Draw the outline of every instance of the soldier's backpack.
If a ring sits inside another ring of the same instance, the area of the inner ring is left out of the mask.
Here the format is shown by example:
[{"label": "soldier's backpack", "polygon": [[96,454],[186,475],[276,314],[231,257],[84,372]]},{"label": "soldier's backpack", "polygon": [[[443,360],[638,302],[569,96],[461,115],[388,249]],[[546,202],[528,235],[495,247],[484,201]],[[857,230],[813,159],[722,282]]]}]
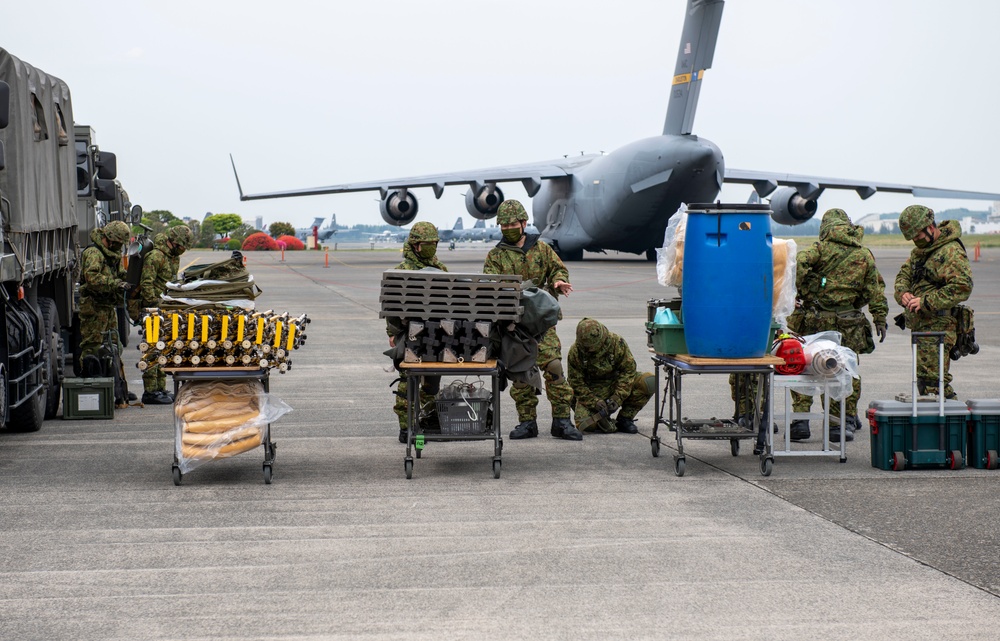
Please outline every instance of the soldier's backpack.
[{"label": "soldier's backpack", "polygon": [[153,243],[147,234],[141,234],[130,243],[126,253],[127,261],[126,280],[130,286],[126,308],[129,317],[133,323],[138,323],[141,315],[139,285],[145,258],[153,248]]}]

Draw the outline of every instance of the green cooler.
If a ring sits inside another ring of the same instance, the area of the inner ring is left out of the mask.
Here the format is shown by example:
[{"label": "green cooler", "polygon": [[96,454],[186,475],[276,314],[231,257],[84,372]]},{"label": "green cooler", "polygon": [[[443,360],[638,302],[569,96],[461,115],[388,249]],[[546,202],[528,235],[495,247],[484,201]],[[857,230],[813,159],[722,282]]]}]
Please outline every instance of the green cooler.
[{"label": "green cooler", "polygon": [[917,401],[917,416],[913,416],[913,404],[897,401],[877,400],[870,403],[867,415],[871,432],[871,466],[885,470],[896,470],[935,467],[958,469],[964,467],[967,447],[967,424],[969,416],[969,408],[959,401],[949,400],[944,402],[944,416],[940,415],[939,402]]}]

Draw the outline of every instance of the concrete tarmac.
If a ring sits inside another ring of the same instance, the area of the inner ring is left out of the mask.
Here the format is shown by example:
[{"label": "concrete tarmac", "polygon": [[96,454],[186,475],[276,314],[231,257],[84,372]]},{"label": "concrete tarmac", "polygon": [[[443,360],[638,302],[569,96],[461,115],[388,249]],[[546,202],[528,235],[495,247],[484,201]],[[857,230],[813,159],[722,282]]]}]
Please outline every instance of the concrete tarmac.
[{"label": "concrete tarmac", "polygon": [[[550,409],[543,397],[539,407],[540,438],[514,442],[505,437],[517,420],[508,394],[501,399],[504,440],[502,477],[492,478],[492,442],[429,443],[407,481],[389,386],[395,375],[386,356],[384,322],[378,319],[380,273],[400,261],[398,251],[336,251],[324,268],[324,253],[249,253],[248,267],[263,290],[258,307],[311,316],[306,345],[295,353],[292,371],[271,377],[271,391],[295,409],[272,426],[278,449],[272,485],[263,484],[261,449],[195,469],[175,488],[171,476],[174,435],[170,406],[119,409],[113,421],[52,419],[37,434],[0,433],[0,637],[7,639],[573,639],[793,640],[816,639],[996,639],[1000,628],[1000,539],[996,506],[1000,472],[974,469],[888,472],[871,467],[869,433],[858,433],[843,464],[836,458],[778,457],[771,476],[763,477],[747,442],[736,458],[725,441],[685,441],[686,475],[675,476],[669,431],[658,459],[651,456],[652,403],[637,416],[641,435],[589,435],[579,443],[549,437]],[[568,264],[575,292],[563,302],[564,319],[557,328],[566,354],[580,317],[596,317],[627,339],[641,369],[651,369],[644,328],[647,299],[676,295],[656,282],[654,265],[635,257],[587,255],[586,261]],[[1000,398],[1000,250],[987,249],[974,266],[978,353],[952,366],[959,398]],[[909,335],[891,326],[888,339],[862,361],[862,407],[910,389]],[[725,376],[688,376],[684,382],[685,415],[724,416],[733,412]],[[479,272],[487,249],[473,242],[439,254],[452,271]],[[891,299],[891,285],[905,249],[874,249],[890,293],[890,317],[901,311]],[[131,387],[141,393],[134,333],[125,359]],[[193,252],[183,262],[219,260],[220,253]],[[818,448],[817,429],[812,439],[796,448]]]}]

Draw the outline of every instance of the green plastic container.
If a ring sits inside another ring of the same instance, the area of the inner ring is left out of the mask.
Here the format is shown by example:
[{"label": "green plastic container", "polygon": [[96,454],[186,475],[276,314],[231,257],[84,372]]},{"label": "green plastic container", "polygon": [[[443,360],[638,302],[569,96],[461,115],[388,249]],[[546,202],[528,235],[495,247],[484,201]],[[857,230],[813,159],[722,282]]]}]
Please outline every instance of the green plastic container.
[{"label": "green plastic container", "polygon": [[870,428],[871,466],[885,470],[894,470],[939,467],[958,469],[965,467],[967,447],[967,426],[969,410],[964,403],[951,400],[945,402],[943,420],[939,413],[938,402],[917,401],[917,417],[912,417],[912,404],[897,401],[877,400],[871,402],[867,414]]},{"label": "green plastic container", "polygon": [[114,378],[66,378],[63,384],[63,419],[73,420],[78,419],[98,419],[109,420],[114,418]]},{"label": "green plastic container", "polygon": [[968,435],[968,464],[979,469],[998,469],[1000,465],[1000,422],[1000,399],[983,399],[981,400],[967,400],[967,406],[970,412]]},{"label": "green plastic container", "polygon": [[646,323],[647,332],[650,336],[654,352],[658,354],[667,354],[672,355],[688,353],[685,338],[683,323],[675,324],[658,324],[651,322]]}]

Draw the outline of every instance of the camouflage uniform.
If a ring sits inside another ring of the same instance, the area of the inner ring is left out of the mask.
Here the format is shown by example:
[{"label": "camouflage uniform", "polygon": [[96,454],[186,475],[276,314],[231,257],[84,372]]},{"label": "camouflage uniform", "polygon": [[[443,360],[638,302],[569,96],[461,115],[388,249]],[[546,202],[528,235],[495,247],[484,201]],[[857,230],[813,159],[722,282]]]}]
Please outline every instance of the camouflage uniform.
[{"label": "camouflage uniform", "polygon": [[[130,238],[129,226],[120,221],[113,221],[103,228],[93,230],[90,235],[93,244],[84,250],[81,259],[80,296],[81,367],[86,356],[97,356],[107,331],[113,331],[114,340],[120,352],[121,346],[119,339],[116,306],[124,304],[125,279],[126,275],[122,262],[122,247]],[[105,238],[112,247],[104,246]]]},{"label": "camouflage uniform", "polygon": [[[435,256],[429,259],[420,258],[415,251],[415,245],[419,243],[439,243],[438,230],[430,222],[417,222],[411,229],[403,249],[403,261],[394,269],[409,270],[420,270],[426,268],[433,268],[443,271],[448,271],[444,264]],[[400,431],[408,430],[407,393],[406,371],[402,371],[394,406],[394,411],[398,416]],[[423,377],[420,393],[420,407],[432,406],[440,384],[440,377]],[[398,337],[405,332],[407,328],[404,319],[390,317],[386,319],[388,337]]]},{"label": "camouflage uniform", "polygon": [[[155,236],[153,240],[153,249],[144,257],[137,296],[141,308],[157,307],[161,296],[166,291],[166,283],[176,279],[179,271],[180,256],[192,242],[192,235],[188,226],[180,225],[171,228],[165,232]],[[166,391],[166,376],[160,366],[154,365],[142,373],[144,392]],[[168,246],[168,240],[173,244],[173,249]]]},{"label": "camouflage uniform", "polygon": [[[569,283],[568,271],[553,249],[547,244],[539,241],[539,235],[526,235],[524,244],[520,247],[502,240],[488,253],[482,272],[489,274],[518,274],[558,298],[559,292],[552,286],[558,281]],[[551,327],[539,341],[537,364],[544,375],[546,395],[552,406],[552,419],[569,419],[573,392],[562,371],[561,346],[555,327]],[[514,383],[511,387],[511,396],[515,402],[519,419],[522,422],[536,420],[538,402],[534,388],[525,383]],[[505,225],[527,219],[527,215],[518,201],[508,200],[502,203],[498,212],[498,224]]]},{"label": "camouflage uniform", "polygon": [[[803,336],[829,330],[838,331],[842,334],[842,344],[860,354],[872,353],[875,347],[871,326],[861,310],[866,304],[876,327],[884,337],[888,307],[884,291],[885,283],[876,266],[872,252],[863,246],[863,227],[853,224],[842,209],[830,209],[823,215],[818,242],[796,254],[796,290],[801,303],[788,319],[789,329]],[[853,392],[846,400],[845,409],[850,420],[856,416],[861,387],[861,379],[853,379]],[[793,393],[793,412],[810,412],[812,396]],[[831,405],[831,415],[839,417],[840,403]]]},{"label": "camouflage uniform", "polygon": [[[944,393],[947,398],[957,398],[951,383],[949,352],[957,341],[957,323],[951,312],[952,308],[968,299],[972,292],[973,285],[970,262],[961,241],[961,227],[957,221],[947,220],[937,226],[939,237],[926,247],[913,249],[908,259],[902,266],[895,280],[895,300],[902,305],[902,295],[907,292],[921,299],[920,312],[905,311],[906,327],[913,331],[945,331]],[[938,371],[939,353],[936,339],[918,339],[917,376],[921,393],[937,394],[939,381]],[[918,205],[907,207],[901,214],[899,224],[905,238],[910,240],[934,222],[933,211]]]},{"label": "camouflage uniform", "polygon": [[[602,420],[590,431],[613,432],[626,425],[634,427],[633,419],[653,395],[655,382],[654,375],[648,372],[638,373],[635,360],[625,340],[620,336],[611,332],[601,322],[584,317],[578,324],[576,341],[570,348],[567,356],[568,380],[574,394],[574,409],[577,425],[582,431],[581,422],[599,411],[599,403],[609,400],[621,408],[616,421]],[[626,428],[621,431],[633,431]]]}]

